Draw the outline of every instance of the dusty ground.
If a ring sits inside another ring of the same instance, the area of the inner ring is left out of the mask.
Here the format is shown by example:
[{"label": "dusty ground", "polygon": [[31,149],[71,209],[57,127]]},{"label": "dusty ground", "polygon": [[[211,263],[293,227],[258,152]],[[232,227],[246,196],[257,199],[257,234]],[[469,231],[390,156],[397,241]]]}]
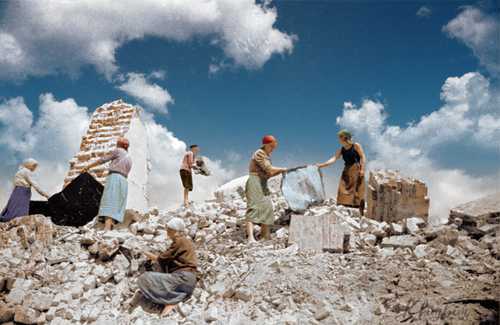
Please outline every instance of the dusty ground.
[{"label": "dusty ground", "polygon": [[[287,226],[277,226],[272,240],[251,245],[245,243],[241,223],[245,205],[240,199],[232,202],[199,204],[188,212],[182,209],[164,212],[153,210],[145,215],[135,215],[137,221],[128,228],[105,233],[90,225],[79,229],[55,226],[42,216],[25,217],[13,223],[0,225],[0,324],[15,321],[19,323],[86,324],[363,324],[493,324],[498,321],[498,305],[500,289],[500,261],[497,254],[498,238],[495,231],[476,241],[455,226],[425,227],[408,236],[415,242],[407,248],[384,244],[381,237],[392,235],[381,231],[384,225],[361,226],[353,229],[350,252],[345,254],[299,252],[296,246],[287,246]],[[136,289],[135,278],[148,267],[142,252],[146,250],[162,250],[169,244],[163,226],[171,216],[180,216],[188,222],[189,233],[194,239],[199,256],[200,284],[189,300],[181,304],[168,318],[159,319],[158,307],[144,304],[129,312],[129,303]],[[335,207],[331,201],[325,206],[312,209],[311,214],[331,211],[353,224],[364,224],[354,211]],[[283,204],[276,198],[277,207]]]}]

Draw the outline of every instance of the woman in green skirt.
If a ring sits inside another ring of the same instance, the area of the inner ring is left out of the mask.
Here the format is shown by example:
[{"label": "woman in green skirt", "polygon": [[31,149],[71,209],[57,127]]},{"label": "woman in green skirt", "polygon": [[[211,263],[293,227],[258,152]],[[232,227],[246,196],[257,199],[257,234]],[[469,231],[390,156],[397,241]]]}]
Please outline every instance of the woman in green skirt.
[{"label": "woman in green skirt", "polygon": [[270,158],[271,154],[276,148],[278,144],[277,140],[271,135],[263,136],[262,143],[262,147],[255,152],[251,159],[249,167],[249,177],[246,183],[246,188],[247,210],[246,214],[247,226],[247,237],[249,242],[255,242],[255,238],[253,232],[253,224],[257,224],[261,225],[263,239],[270,239],[270,231],[269,226],[274,223],[273,208],[272,202],[270,198],[270,193],[267,184],[269,178],[285,172],[287,168],[280,168],[272,166]]}]

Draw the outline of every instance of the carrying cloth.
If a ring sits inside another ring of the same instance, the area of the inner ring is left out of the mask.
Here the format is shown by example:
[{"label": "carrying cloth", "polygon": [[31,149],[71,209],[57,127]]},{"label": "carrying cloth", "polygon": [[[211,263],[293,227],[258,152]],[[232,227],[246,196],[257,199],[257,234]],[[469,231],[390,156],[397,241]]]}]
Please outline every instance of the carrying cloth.
[{"label": "carrying cloth", "polygon": [[29,209],[31,194],[31,188],[27,187],[20,186],[16,186],[11,194],[11,195],[6,206],[3,210],[0,216],[0,221],[6,222],[18,217],[25,216],[29,214]]},{"label": "carrying cloth", "polygon": [[300,167],[287,171],[283,176],[281,186],[282,193],[291,210],[298,213],[302,213],[311,205],[323,202],[326,197],[322,174],[319,168],[315,166],[307,166],[305,167]]},{"label": "carrying cloth", "polygon": [[250,174],[246,184],[245,194],[246,192],[247,205],[246,220],[258,224],[270,225],[274,223],[273,208],[272,202],[270,196],[270,192],[267,185],[267,180],[256,175]]},{"label": "carrying cloth", "polygon": [[364,206],[365,198],[365,186],[364,175],[362,178],[360,175],[360,166],[358,162],[354,164],[345,166],[341,176],[338,189],[337,200],[337,204],[346,206],[351,207],[357,207]]},{"label": "carrying cloth", "polygon": [[93,220],[97,215],[101,198],[103,191],[103,185],[96,180],[93,176],[88,173],[81,174],[65,187],[64,190],[50,197],[48,201],[48,213],[53,223],[59,225],[78,227],[82,226]]},{"label": "carrying cloth", "polygon": [[31,200],[29,204],[29,214],[32,215],[39,215],[50,216],[49,209],[48,201],[35,201]]},{"label": "carrying cloth", "polygon": [[99,208],[98,216],[110,217],[116,221],[123,223],[126,208],[128,191],[128,182],[127,178],[122,175],[118,173],[110,173],[107,177]]},{"label": "carrying cloth", "polygon": [[172,273],[146,272],[139,277],[137,283],[142,294],[149,300],[157,304],[164,305],[172,305],[181,302],[190,297],[196,285],[196,275],[194,272],[184,271],[179,271]]}]

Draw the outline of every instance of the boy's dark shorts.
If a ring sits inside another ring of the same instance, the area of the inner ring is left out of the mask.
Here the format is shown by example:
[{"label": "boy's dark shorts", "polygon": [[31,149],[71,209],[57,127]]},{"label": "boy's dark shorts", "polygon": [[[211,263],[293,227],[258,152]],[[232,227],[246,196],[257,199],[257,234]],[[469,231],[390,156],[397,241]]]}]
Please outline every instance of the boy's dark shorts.
[{"label": "boy's dark shorts", "polygon": [[193,189],[193,183],[192,174],[190,171],[184,170],[180,170],[180,175],[182,182],[184,188],[190,190],[188,191],[192,191]]}]

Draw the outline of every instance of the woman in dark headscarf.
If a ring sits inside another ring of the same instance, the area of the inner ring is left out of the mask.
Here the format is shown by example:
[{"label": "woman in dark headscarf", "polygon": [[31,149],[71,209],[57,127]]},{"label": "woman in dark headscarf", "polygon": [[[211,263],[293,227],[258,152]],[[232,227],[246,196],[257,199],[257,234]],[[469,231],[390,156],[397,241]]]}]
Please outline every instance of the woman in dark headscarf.
[{"label": "woman in dark headscarf", "polygon": [[345,166],[340,179],[337,197],[337,204],[350,207],[358,208],[362,216],[364,214],[365,200],[365,182],[364,177],[366,161],[366,157],[360,144],[352,141],[352,134],[346,130],[342,130],[338,133],[338,137],[341,147],[328,161],[317,165],[320,169],[326,167],[336,162],[341,157],[344,159]]},{"label": "woman in dark headscarf", "polygon": [[23,162],[15,176],[14,181],[14,189],[5,208],[0,215],[0,221],[6,222],[18,217],[28,215],[31,196],[31,188],[33,188],[41,195],[48,198],[49,194],[42,190],[38,184],[33,179],[32,174],[38,166],[38,162],[33,159],[28,159]]}]

